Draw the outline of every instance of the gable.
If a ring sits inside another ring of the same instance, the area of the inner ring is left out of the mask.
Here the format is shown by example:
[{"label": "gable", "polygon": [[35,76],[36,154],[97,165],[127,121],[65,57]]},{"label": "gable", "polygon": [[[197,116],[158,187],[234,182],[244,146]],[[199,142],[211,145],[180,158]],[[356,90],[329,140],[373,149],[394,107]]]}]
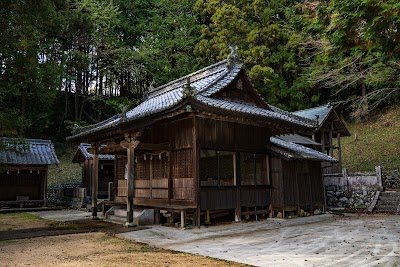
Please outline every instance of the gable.
[{"label": "gable", "polygon": [[237,76],[233,79],[231,83],[221,90],[213,95],[216,98],[231,100],[243,103],[247,103],[249,104],[256,105],[257,107],[269,109],[268,106],[262,97],[258,93],[251,83],[246,74],[244,70],[241,70]]}]

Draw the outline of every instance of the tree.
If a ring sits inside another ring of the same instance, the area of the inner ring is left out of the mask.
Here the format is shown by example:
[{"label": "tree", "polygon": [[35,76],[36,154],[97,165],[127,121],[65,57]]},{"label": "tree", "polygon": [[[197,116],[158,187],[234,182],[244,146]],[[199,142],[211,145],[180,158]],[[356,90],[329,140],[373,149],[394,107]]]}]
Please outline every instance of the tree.
[{"label": "tree", "polygon": [[302,75],[302,63],[306,50],[303,45],[305,38],[304,26],[308,23],[303,14],[303,10],[297,1],[272,1],[266,2],[257,0],[251,1],[232,1],[198,0],[194,8],[199,12],[202,23],[202,39],[196,47],[196,54],[202,57],[207,63],[216,59],[224,59],[229,52],[227,47],[234,45],[238,46],[239,52],[244,60],[250,77],[257,88],[266,101],[282,108],[293,110],[311,106],[318,102],[320,95]]},{"label": "tree", "polygon": [[47,0],[38,2],[34,1],[15,1],[2,1],[0,5],[0,85],[1,90],[0,101],[2,108],[0,113],[1,127],[0,131],[5,135],[15,135],[22,136],[26,128],[32,125],[40,129],[46,128],[49,123],[49,117],[51,113],[51,105],[55,95],[55,89],[60,78],[61,69],[58,63],[60,51],[54,41],[58,36],[62,18],[57,11],[59,7],[55,1]]},{"label": "tree", "polygon": [[322,46],[318,45],[313,47],[318,50],[319,57],[314,62],[309,80],[322,87],[335,89],[339,95],[347,92],[345,101],[350,101],[357,109],[356,115],[364,115],[378,106],[398,98],[400,66],[399,47],[400,38],[399,27],[400,20],[398,14],[399,5],[397,1],[362,0],[352,1],[335,0],[327,2],[322,2],[318,9],[318,19],[314,27],[319,36],[315,39],[325,40]]}]

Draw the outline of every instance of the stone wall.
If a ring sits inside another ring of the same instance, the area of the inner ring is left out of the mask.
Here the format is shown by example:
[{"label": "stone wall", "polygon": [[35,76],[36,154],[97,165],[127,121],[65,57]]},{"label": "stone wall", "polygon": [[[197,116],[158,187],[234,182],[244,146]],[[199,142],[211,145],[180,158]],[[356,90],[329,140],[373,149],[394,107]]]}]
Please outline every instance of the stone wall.
[{"label": "stone wall", "polygon": [[337,191],[327,190],[326,193],[326,199],[328,208],[358,208],[364,209],[369,207],[372,204],[376,191],[372,190],[355,190]]},{"label": "stone wall", "polygon": [[342,175],[328,175],[324,177],[324,183],[326,194],[326,203],[328,208],[367,208],[372,204],[376,191],[382,191],[382,167],[376,167],[376,171],[372,173],[350,173],[345,169],[343,169]]},{"label": "stone wall", "polygon": [[86,188],[81,188],[81,184],[61,184],[47,190],[47,200],[50,205],[67,206],[78,208],[84,207],[86,205],[85,200],[86,192]]},{"label": "stone wall", "polygon": [[394,170],[390,171],[383,171],[382,176],[382,184],[385,189],[400,189],[400,174],[399,170]]}]

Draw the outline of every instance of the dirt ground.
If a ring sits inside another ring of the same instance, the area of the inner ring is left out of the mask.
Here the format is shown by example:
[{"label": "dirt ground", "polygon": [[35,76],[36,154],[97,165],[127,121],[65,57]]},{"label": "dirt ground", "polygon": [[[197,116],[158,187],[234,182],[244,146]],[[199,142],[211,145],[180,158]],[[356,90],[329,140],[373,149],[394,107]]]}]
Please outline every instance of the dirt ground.
[{"label": "dirt ground", "polygon": [[[60,227],[60,223],[56,223],[51,221],[41,219],[33,215],[25,213],[19,214],[0,214],[0,240],[3,236],[3,241],[0,241],[0,265],[3,266],[240,266],[238,264],[206,257],[182,253],[161,249],[115,237],[113,232],[104,231],[104,227],[94,228],[93,226],[87,227],[82,224],[78,225],[68,224],[56,232],[63,233],[64,230],[72,231],[85,229],[96,232],[54,235],[54,227]],[[31,238],[23,238],[23,235],[30,232],[51,233],[53,235]],[[4,240],[10,232],[15,233],[19,239]],[[101,233],[97,230],[101,228]]]}]

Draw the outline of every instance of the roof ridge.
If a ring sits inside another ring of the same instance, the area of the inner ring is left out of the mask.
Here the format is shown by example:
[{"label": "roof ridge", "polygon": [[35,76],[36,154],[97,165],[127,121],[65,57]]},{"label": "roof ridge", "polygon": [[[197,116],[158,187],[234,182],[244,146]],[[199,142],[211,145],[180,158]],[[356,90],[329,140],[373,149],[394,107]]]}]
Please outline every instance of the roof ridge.
[{"label": "roof ridge", "polygon": [[292,113],[307,111],[317,109],[323,107],[332,107],[334,106],[330,103],[326,103],[326,104],[310,108],[299,110],[291,112]]},{"label": "roof ridge", "polygon": [[[209,66],[203,68],[192,73],[190,73],[184,76],[157,87],[147,93],[149,93],[149,95],[155,93],[164,89],[167,87],[176,83],[176,84],[180,82],[185,83],[187,78],[198,74],[205,71],[205,70],[212,69],[220,65],[222,65],[229,62],[228,61],[227,59],[220,61]],[[172,88],[170,89],[172,90],[176,88],[176,87]],[[154,95],[150,96],[153,97],[153,96]]]},{"label": "roof ridge", "polygon": [[52,141],[47,139],[38,139],[24,138],[20,138],[4,137],[0,137],[0,141],[26,141],[27,143],[40,144],[52,144]]}]

